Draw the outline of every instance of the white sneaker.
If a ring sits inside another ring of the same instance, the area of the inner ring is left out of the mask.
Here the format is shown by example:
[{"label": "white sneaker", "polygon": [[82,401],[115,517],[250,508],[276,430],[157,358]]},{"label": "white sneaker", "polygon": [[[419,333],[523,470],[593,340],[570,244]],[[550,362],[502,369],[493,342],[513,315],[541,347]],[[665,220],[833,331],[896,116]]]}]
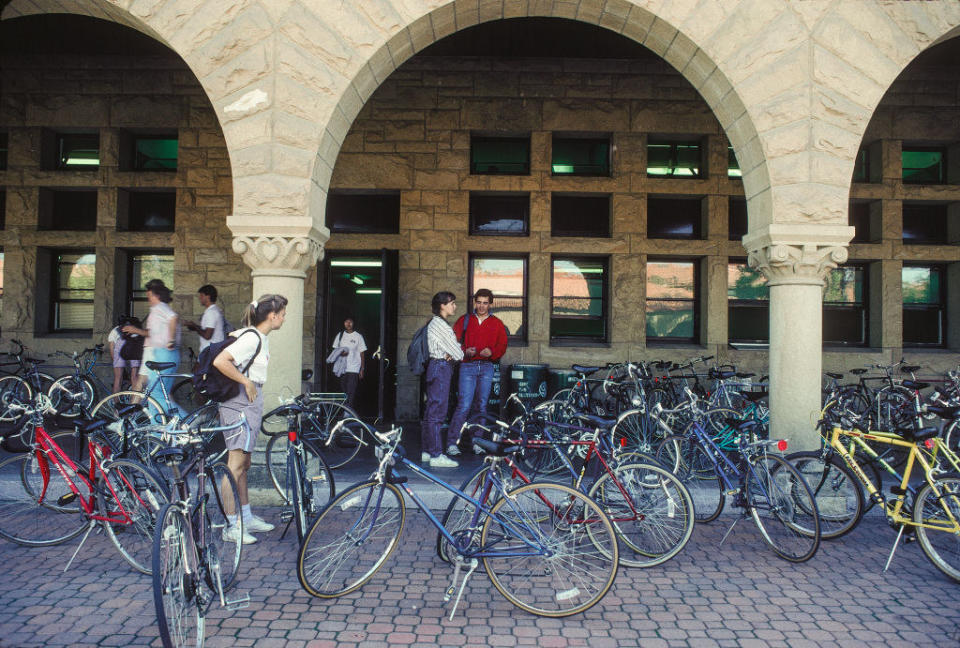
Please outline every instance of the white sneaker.
[{"label": "white sneaker", "polygon": [[429,461],[431,467],[440,468],[451,468],[458,467],[459,463],[443,454],[436,457],[432,457]]},{"label": "white sneaker", "polygon": [[421,463],[424,464],[429,462],[431,458],[431,455],[427,452],[422,452],[421,455]]},{"label": "white sneaker", "polygon": [[[239,528],[235,525],[231,525],[224,529],[222,536],[225,542],[236,543],[238,540]],[[242,544],[247,545],[256,543],[258,540],[244,529],[242,537]]]},{"label": "white sneaker", "polygon": [[475,455],[482,455],[486,454],[486,450],[476,444],[473,444],[472,449]]},{"label": "white sneaker", "polygon": [[457,456],[461,455],[461,452],[457,445],[452,444],[447,447],[446,452],[447,456]]},{"label": "white sneaker", "polygon": [[267,532],[272,531],[275,527],[274,525],[254,515],[249,518],[245,518],[243,522],[244,531],[252,533],[259,532]]}]

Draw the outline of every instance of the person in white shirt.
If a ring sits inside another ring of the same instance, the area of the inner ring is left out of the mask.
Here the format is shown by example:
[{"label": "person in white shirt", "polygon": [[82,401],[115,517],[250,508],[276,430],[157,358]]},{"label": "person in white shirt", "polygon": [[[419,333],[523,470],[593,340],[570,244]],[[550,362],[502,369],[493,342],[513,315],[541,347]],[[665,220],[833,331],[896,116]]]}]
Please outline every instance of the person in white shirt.
[{"label": "person in white shirt", "polygon": [[[139,371],[138,384],[133,388],[142,389],[158,402],[165,413],[180,411],[179,407],[172,401],[168,403],[160,387],[154,388],[155,383],[164,375],[174,373],[179,363],[179,350],[180,332],[178,316],[168,304],[172,301],[172,293],[161,279],[152,279],[145,284],[147,297],[150,308],[146,321],[146,328],[142,329],[130,324],[121,328],[122,332],[138,334],[144,336],[144,351]],[[163,363],[173,363],[172,367],[158,372],[146,366],[148,361]],[[169,378],[163,385],[169,394],[173,378]]]},{"label": "person in white shirt", "polygon": [[[232,510],[232,502],[226,501],[225,507],[230,525],[223,533],[224,541],[235,542],[242,539],[243,545],[257,542],[250,532],[265,532],[273,529],[274,525],[254,515],[250,508],[247,484],[252,452],[261,426],[264,405],[262,388],[267,379],[269,356],[268,334],[283,325],[288,300],[280,295],[264,295],[249,305],[243,317],[243,327],[230,334],[238,339],[218,354],[212,363],[223,375],[239,383],[238,395],[220,404],[220,421],[223,426],[236,424],[243,413],[249,426],[245,429],[228,431],[224,435],[228,452],[227,465],[236,482],[242,507],[242,525],[237,525],[237,512]],[[229,492],[228,485],[224,484],[225,492]]]},{"label": "person in white shirt", "polygon": [[421,462],[429,462],[432,467],[458,467],[458,463],[442,453],[441,428],[447,413],[449,400],[449,389],[455,363],[463,359],[463,351],[452,329],[445,319],[453,315],[456,310],[455,296],[452,292],[442,291],[433,296],[432,303],[433,316],[428,325],[427,334],[427,344],[430,357],[426,373],[426,404],[421,428],[422,442]]},{"label": "person in white shirt", "polygon": [[364,378],[366,344],[362,335],[354,329],[355,321],[352,316],[347,316],[343,322],[344,330],[335,337],[332,346],[335,352],[340,351],[336,355],[344,360],[335,365],[334,372],[339,378],[342,391],[346,394],[346,404],[350,409],[355,411],[355,398],[360,380]]},{"label": "person in white shirt", "polygon": [[198,354],[211,344],[223,341],[225,337],[226,320],[222,308],[217,304],[218,292],[215,286],[207,284],[198,288],[198,300],[205,309],[199,324],[193,321],[187,321],[183,324],[190,330],[197,333],[199,337],[199,347]]},{"label": "person in white shirt", "polygon": [[107,339],[112,359],[112,363],[114,370],[113,393],[120,391],[123,379],[125,369],[130,369],[131,377],[131,381],[137,375],[140,362],[139,360],[130,360],[124,359],[121,355],[121,350],[126,343],[121,330],[122,326],[128,323],[132,323],[130,316],[122,315],[119,319],[119,324],[110,331]]}]

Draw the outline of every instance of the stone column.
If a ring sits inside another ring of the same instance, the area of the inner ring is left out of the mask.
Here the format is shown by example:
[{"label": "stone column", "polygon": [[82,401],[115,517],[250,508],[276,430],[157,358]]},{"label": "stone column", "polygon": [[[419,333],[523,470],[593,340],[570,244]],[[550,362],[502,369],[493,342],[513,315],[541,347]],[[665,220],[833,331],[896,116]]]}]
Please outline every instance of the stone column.
[{"label": "stone column", "polygon": [[253,287],[252,294],[254,300],[265,294],[281,294],[289,300],[285,322],[281,329],[270,334],[270,356],[268,378],[265,388],[265,410],[276,406],[281,398],[289,398],[300,393],[303,358],[304,316],[303,308],[306,271],[313,266],[322,258],[324,236],[269,236],[239,235],[235,232],[233,249],[252,270]]},{"label": "stone column", "polygon": [[[820,445],[816,426],[821,406],[822,337],[822,292],[826,273],[847,259],[846,240],[850,239],[846,227],[828,226],[809,227],[770,225],[765,233],[746,236],[743,243],[749,252],[748,264],[763,273],[770,287],[770,338],[769,359],[771,422],[771,438],[787,438],[792,450],[815,449]],[[812,235],[822,228],[820,239],[811,241]],[[829,230],[838,230],[834,236]]]}]

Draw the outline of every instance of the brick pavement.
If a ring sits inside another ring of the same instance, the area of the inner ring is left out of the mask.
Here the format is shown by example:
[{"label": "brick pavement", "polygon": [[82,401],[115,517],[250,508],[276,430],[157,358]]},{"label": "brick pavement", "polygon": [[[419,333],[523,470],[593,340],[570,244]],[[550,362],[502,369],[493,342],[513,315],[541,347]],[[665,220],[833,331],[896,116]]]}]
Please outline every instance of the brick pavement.
[{"label": "brick pavement", "polygon": [[[281,542],[277,530],[247,549],[238,588],[251,594],[251,607],[230,613],[215,608],[207,618],[207,647],[308,648],[379,646],[542,646],[546,648],[636,646],[763,646],[960,645],[960,587],[932,568],[915,543],[900,549],[889,574],[880,572],[894,534],[881,520],[868,519],[850,536],[824,545],[812,561],[798,566],[777,559],[763,544],[750,521],[741,521],[721,549],[716,547],[726,528],[717,523],[697,526],[687,549],[666,565],[648,570],[621,570],[613,589],[599,605],[579,616],[562,619],[535,618],[513,607],[493,588],[485,574],[477,572],[453,621],[446,618],[442,597],[451,572],[433,553],[433,533],[422,514],[411,512],[402,545],[385,568],[362,590],[334,601],[313,599],[300,590],[295,573],[296,550],[289,536]],[[130,572],[105,537],[92,537],[69,572],[60,573],[75,545],[31,550],[0,542],[0,560],[5,572],[0,583],[0,648],[158,645],[150,578]],[[849,573],[840,573],[841,565],[854,565]]]}]

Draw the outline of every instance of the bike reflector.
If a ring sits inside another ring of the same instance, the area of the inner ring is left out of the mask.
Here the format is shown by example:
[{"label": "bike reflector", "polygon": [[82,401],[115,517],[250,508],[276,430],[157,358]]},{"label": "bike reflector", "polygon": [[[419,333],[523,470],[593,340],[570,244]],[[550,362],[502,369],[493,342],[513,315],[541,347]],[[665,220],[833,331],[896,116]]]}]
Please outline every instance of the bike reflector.
[{"label": "bike reflector", "polygon": [[293,429],[288,431],[288,441],[292,443],[297,441],[297,430]]},{"label": "bike reflector", "polygon": [[933,439],[926,439],[925,441],[924,439],[924,444],[927,449],[933,449],[934,445],[934,443]]},{"label": "bike reflector", "polygon": [[626,439],[627,438],[623,437],[620,439],[620,443],[621,447],[625,447],[626,445]]},{"label": "bike reflector", "polygon": [[777,442],[777,449],[782,452],[787,450],[788,444],[787,440],[783,439],[782,439]]}]

